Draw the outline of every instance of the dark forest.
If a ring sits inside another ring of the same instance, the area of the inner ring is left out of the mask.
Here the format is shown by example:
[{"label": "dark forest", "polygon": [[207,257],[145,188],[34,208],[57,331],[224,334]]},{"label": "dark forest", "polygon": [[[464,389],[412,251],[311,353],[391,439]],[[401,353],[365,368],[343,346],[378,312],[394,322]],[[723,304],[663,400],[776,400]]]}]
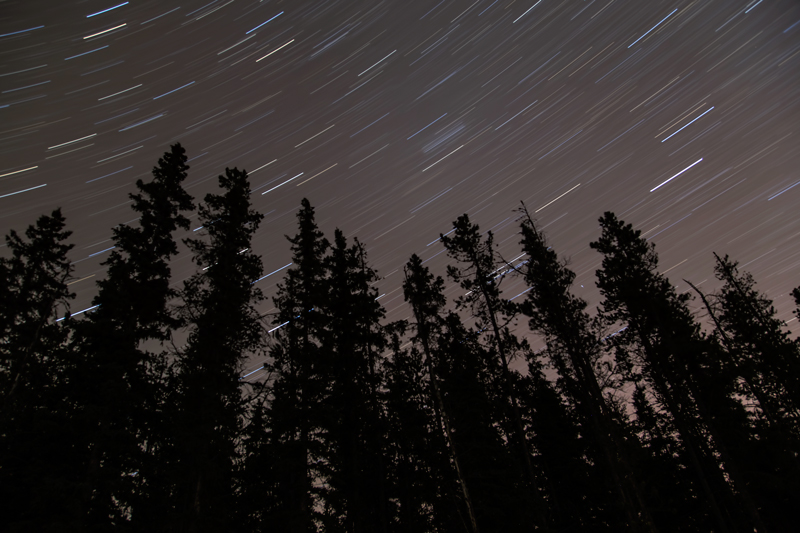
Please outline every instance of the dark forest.
[{"label": "dark forest", "polygon": [[[516,212],[522,261],[512,265],[499,256],[492,236],[463,214],[441,238],[451,265],[439,276],[414,254],[405,265],[403,291],[411,319],[389,323],[374,284],[379,280],[362,242],[337,230],[326,238],[315,222],[315,210],[305,198],[297,214],[297,234],[288,237],[292,260],[274,296],[275,311],[264,315],[257,310],[265,298],[255,283],[264,274],[261,259],[249,246],[263,216],[251,207],[248,174],[233,167],[219,177],[219,191],[197,202],[182,188],[188,169],[184,148],[176,144],[159,160],[150,182],[138,181],[130,200],[138,222],[113,228],[114,245],[89,313],[69,315],[71,267],[68,224],[59,209],[41,218],[21,235],[11,230],[0,266],[0,530],[8,532],[120,531],[433,532],[777,532],[794,530],[800,499],[800,348],[752,277],[727,256],[712,256],[719,291],[681,293],[660,273],[655,246],[609,211],[600,220],[600,237],[589,245],[603,257],[596,274],[602,302],[596,311],[570,292],[575,275],[553,249],[523,204]],[[197,273],[175,284],[169,265],[181,246],[189,247]],[[522,277],[529,288],[521,297],[507,300],[500,287],[507,277]],[[267,377],[254,381],[241,376],[246,363],[265,357]],[[173,235],[188,230],[193,215],[203,228],[180,244]],[[445,279],[460,286],[462,295],[449,303],[444,296]],[[526,337],[543,339],[545,348],[534,352]],[[800,306],[800,287],[792,295]]]}]

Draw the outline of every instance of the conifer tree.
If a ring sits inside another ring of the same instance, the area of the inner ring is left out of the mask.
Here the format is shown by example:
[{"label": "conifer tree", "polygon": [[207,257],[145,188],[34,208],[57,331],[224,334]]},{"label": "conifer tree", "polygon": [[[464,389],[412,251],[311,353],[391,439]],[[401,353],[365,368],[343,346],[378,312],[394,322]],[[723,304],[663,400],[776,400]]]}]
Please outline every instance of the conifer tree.
[{"label": "conifer tree", "polygon": [[468,215],[464,214],[455,221],[453,236],[439,235],[449,257],[457,261],[459,266],[448,265],[447,275],[461,286],[467,293],[456,300],[457,307],[471,312],[476,321],[476,330],[486,332],[489,349],[496,359],[493,367],[497,372],[497,387],[501,392],[501,411],[508,438],[525,476],[531,500],[529,505],[537,516],[535,520],[540,527],[544,526],[545,518],[542,512],[538,485],[522,421],[518,399],[513,387],[513,379],[509,365],[511,359],[523,346],[516,337],[511,334],[508,325],[513,319],[513,308],[501,298],[498,278],[502,279],[502,274],[496,274],[499,270],[491,231],[487,232],[486,239],[482,237],[478,226],[470,221]]},{"label": "conifer tree", "polygon": [[273,379],[272,392],[267,417],[270,428],[268,447],[275,463],[274,478],[274,501],[264,503],[267,522],[277,529],[302,532],[316,531],[323,489],[313,482],[323,476],[320,466],[325,454],[321,431],[324,412],[321,408],[327,397],[327,384],[323,370],[328,363],[322,345],[328,318],[320,311],[327,306],[328,293],[326,259],[331,246],[316,224],[314,210],[307,199],[303,199],[298,214],[298,233],[290,239],[292,254],[292,267],[288,269],[274,299],[277,312],[273,319],[275,340],[270,350],[271,362],[268,367]]},{"label": "conifer tree", "polygon": [[65,220],[59,208],[49,216],[42,216],[25,231],[26,241],[12,229],[4,239],[12,254],[11,258],[0,258],[0,287],[3,297],[0,301],[0,338],[4,339],[0,347],[0,392],[2,396],[2,410],[4,419],[17,410],[26,406],[17,397],[34,386],[29,380],[40,378],[43,361],[36,360],[43,355],[41,343],[49,341],[48,336],[61,340],[60,327],[53,324],[58,307],[66,311],[68,300],[74,297],[66,286],[73,269],[66,256],[73,245],[64,243],[72,233],[64,230]]},{"label": "conifer tree", "polygon": [[[420,384],[427,383],[424,403],[432,407],[433,418],[429,434],[430,444],[429,453],[418,460],[430,468],[437,468],[432,473],[439,485],[435,490],[443,501],[434,507],[437,523],[444,516],[451,516],[451,507],[446,503],[454,489],[453,484],[457,477],[459,498],[463,503],[469,531],[478,532],[475,508],[466,479],[466,474],[462,464],[464,459],[459,457],[459,451],[454,441],[451,415],[445,407],[439,370],[444,367],[433,358],[442,351],[438,342],[443,339],[445,297],[444,293],[444,280],[439,276],[434,277],[418,256],[414,253],[404,268],[405,279],[403,285],[404,298],[411,306],[414,319],[413,325],[415,333],[411,340],[420,348],[413,348],[406,358],[402,352],[396,351],[396,359],[390,367],[396,377],[390,381],[390,390],[393,383],[399,385],[404,382],[404,374],[411,371],[421,355],[424,367],[416,370]],[[406,442],[402,435],[414,426],[408,421],[400,421],[399,436]],[[405,413],[403,409],[395,409],[396,413]],[[452,461],[453,468],[447,468]]]},{"label": "conifer tree", "polygon": [[251,251],[252,238],[264,216],[251,208],[250,187],[246,172],[233,168],[218,178],[222,194],[208,194],[199,209],[199,216],[207,239],[189,239],[185,241],[193,253],[193,260],[201,270],[185,282],[182,292],[183,302],[181,313],[189,329],[187,342],[177,355],[177,392],[174,424],[174,443],[171,456],[174,485],[172,499],[174,510],[169,526],[190,532],[230,530],[238,513],[235,507],[235,466],[239,458],[239,441],[245,406],[240,375],[247,358],[259,350],[263,337],[263,328],[255,306],[264,298],[254,283],[262,274],[261,258]]},{"label": "conifer tree", "polygon": [[741,504],[754,527],[765,529],[757,507],[748,492],[747,481],[732,449],[746,422],[741,406],[729,396],[726,384],[713,367],[715,345],[704,337],[687,306],[688,294],[678,295],[668,280],[656,271],[658,260],[653,245],[642,238],[640,233],[607,212],[600,220],[602,231],[600,239],[589,245],[603,254],[602,268],[597,271],[598,285],[604,298],[602,305],[604,316],[612,323],[624,322],[627,328],[621,339],[635,340],[641,347],[641,356],[638,360],[643,378],[652,388],[658,401],[670,414],[684,446],[684,450],[696,475],[720,531],[736,531],[741,518],[733,491],[723,476],[717,453],[734,483]]},{"label": "conifer tree", "polygon": [[387,433],[388,490],[387,497],[392,515],[389,531],[400,533],[464,531],[459,514],[464,499],[457,480],[455,470],[451,464],[449,449],[443,430],[434,410],[430,389],[430,379],[424,355],[415,345],[407,349],[400,349],[400,335],[393,335],[391,358],[386,363],[386,404],[388,428]]},{"label": "conifer tree", "polygon": [[0,259],[0,393],[0,494],[4,509],[0,516],[0,527],[3,531],[66,530],[78,528],[82,521],[75,496],[80,487],[78,479],[82,472],[76,467],[80,459],[66,402],[70,385],[66,380],[71,359],[66,349],[69,330],[57,321],[57,315],[68,311],[69,300],[73,298],[67,284],[73,269],[66,255],[73,246],[65,242],[72,233],[65,230],[65,219],[58,208],[48,216],[42,216],[26,230],[24,239],[13,230],[4,238],[12,256]]},{"label": "conifer tree", "polygon": [[737,395],[748,398],[759,406],[760,414],[753,419],[753,427],[747,439],[741,439],[742,468],[749,481],[749,490],[757,501],[768,524],[777,531],[791,528],[793,517],[789,509],[800,505],[800,469],[796,452],[800,443],[800,431],[797,389],[800,385],[800,354],[797,343],[789,338],[782,321],[778,320],[771,300],[757,291],[753,277],[748,273],[739,273],[736,261],[716,256],[715,274],[725,284],[715,296],[716,310],[709,306],[724,348],[720,350],[719,365]]},{"label": "conifer tree", "polygon": [[[75,325],[74,349],[79,356],[88,358],[89,371],[78,370],[73,377],[78,406],[77,423],[86,436],[91,453],[85,472],[88,522],[94,527],[123,524],[133,518],[144,524],[152,506],[163,500],[156,492],[164,480],[156,481],[160,450],[163,443],[159,442],[163,421],[159,399],[164,394],[165,351],[157,345],[170,338],[171,332],[179,324],[168,307],[177,293],[169,287],[171,272],[169,262],[178,252],[174,234],[179,229],[188,230],[189,220],[183,213],[194,208],[191,197],[181,186],[188,172],[187,158],[181,144],[175,144],[159,160],[150,182],[137,181],[138,194],[129,194],[132,209],[139,214],[138,225],[119,225],[112,230],[115,247],[103,265],[107,267],[106,277],[98,282],[98,293],[92,302],[95,309]],[[155,341],[156,353],[144,345],[149,341]]]},{"label": "conifer tree", "polygon": [[[585,430],[584,439],[590,442],[588,451],[595,461],[605,467],[595,473],[595,483],[604,478],[610,478],[616,498],[607,501],[617,501],[632,528],[652,531],[656,529],[647,507],[640,498],[641,490],[626,455],[622,433],[598,381],[595,368],[603,355],[600,332],[586,311],[586,301],[571,295],[570,288],[576,275],[559,261],[555,252],[549,247],[543,234],[536,228],[523,203],[521,224],[522,250],[528,257],[522,272],[530,289],[520,310],[528,317],[531,330],[542,335],[548,346],[547,352],[559,374],[562,392],[567,396],[580,423]],[[539,372],[531,367],[529,374],[535,379]]]},{"label": "conifer tree", "polygon": [[[429,377],[428,404],[433,406],[437,427],[443,430],[454,472],[448,474],[442,469],[442,488],[459,497],[462,527],[468,531],[479,532],[527,529],[534,523],[525,475],[519,473],[519,460],[514,458],[515,449],[506,447],[505,433],[498,427],[506,422],[497,418],[498,412],[507,417],[507,397],[497,393],[499,371],[496,359],[478,340],[478,334],[465,328],[458,314],[444,311],[443,280],[439,277],[434,278],[418,257],[413,256],[406,266],[404,292],[414,312],[416,334],[413,341],[422,348]],[[457,479],[457,493],[453,491]],[[498,397],[501,404],[498,410]]]},{"label": "conifer tree", "polygon": [[793,433],[800,433],[800,427],[797,423],[800,412],[800,351],[796,342],[790,339],[782,321],[778,320],[771,300],[757,291],[753,277],[748,273],[739,273],[738,264],[727,257],[721,258],[715,254],[716,261],[715,272],[717,278],[725,283],[716,296],[718,312],[716,317],[719,325],[725,332],[728,345],[733,351],[731,364],[736,365],[736,370],[746,383],[775,425],[781,421],[793,425]]},{"label": "conifer tree", "polygon": [[330,489],[325,501],[339,517],[344,531],[356,533],[385,531],[388,524],[386,504],[386,468],[383,457],[385,445],[385,421],[378,393],[383,381],[378,359],[389,343],[381,321],[385,315],[374,286],[380,277],[366,264],[366,253],[362,244],[357,241],[349,247],[343,234],[337,228],[331,252],[325,262],[328,278],[329,294],[321,311],[328,317],[323,342],[327,358],[322,364],[329,390],[325,403],[317,408],[326,411],[323,424],[328,450],[326,478]]}]

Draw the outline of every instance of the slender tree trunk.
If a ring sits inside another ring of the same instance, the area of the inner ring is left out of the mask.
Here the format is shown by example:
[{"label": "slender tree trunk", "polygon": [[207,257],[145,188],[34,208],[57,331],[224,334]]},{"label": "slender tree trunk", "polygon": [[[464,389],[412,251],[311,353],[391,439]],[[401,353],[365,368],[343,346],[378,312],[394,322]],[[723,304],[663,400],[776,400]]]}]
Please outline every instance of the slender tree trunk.
[{"label": "slender tree trunk", "polygon": [[[720,434],[713,417],[702,395],[694,384],[694,380],[689,377],[688,382],[689,391],[693,396],[698,409],[709,430],[727,471],[741,495],[741,499],[748,514],[760,533],[767,531],[757,507],[747,487],[747,483],[736,460],[730,453],[726,444]],[[671,336],[664,337],[674,355],[680,353]],[[653,315],[656,320],[661,332],[667,331],[657,311],[653,310]]]},{"label": "slender tree trunk", "polygon": [[[502,339],[500,328],[497,321],[496,311],[487,295],[487,288],[485,284],[485,277],[479,271],[476,276],[480,290],[486,304],[488,313],[495,339],[496,348],[501,359],[503,390],[504,394],[511,404],[513,421],[517,436],[518,444],[525,468],[528,480],[534,493],[535,498],[533,503],[535,516],[540,527],[544,527],[547,521],[540,502],[540,496],[539,485],[532,464],[519,407],[516,396],[512,391],[510,375],[508,368],[508,359],[505,346]],[[473,264],[478,265],[477,257],[473,257]]]},{"label": "slender tree trunk", "polygon": [[474,507],[465,479],[461,466],[457,447],[452,437],[452,431],[448,415],[438,385],[438,380],[434,368],[432,355],[429,344],[429,335],[427,325],[423,320],[416,306],[413,307],[419,330],[418,332],[425,353],[428,372],[434,394],[435,404],[444,424],[444,431],[451,453],[463,496],[466,504],[472,533],[480,533],[475,514]]},{"label": "slender tree trunk", "polygon": [[[585,399],[590,411],[590,420],[614,479],[615,486],[623,502],[626,514],[632,523],[640,523],[648,530],[653,533],[658,533],[658,529],[654,522],[647,506],[642,498],[642,492],[632,470],[623,453],[617,454],[614,449],[623,450],[623,444],[616,431],[613,421],[608,413],[605,401],[593,370],[585,358],[577,355],[574,347],[568,348],[573,366],[576,370],[583,385],[590,386]],[[603,425],[607,427],[609,431],[604,430]],[[638,506],[638,513],[634,508]],[[631,501],[635,499],[636,505]]]},{"label": "slender tree trunk", "polygon": [[685,448],[708,500],[712,513],[716,520],[721,533],[726,533],[730,531],[723,516],[721,509],[709,484],[705,473],[698,456],[699,447],[696,442],[696,437],[693,430],[685,423],[682,410],[680,409],[664,376],[662,366],[649,339],[646,335],[642,334],[640,336],[649,358],[656,366],[650,374],[659,392],[667,405],[668,410],[673,414],[673,419],[682,439],[686,443]]}]

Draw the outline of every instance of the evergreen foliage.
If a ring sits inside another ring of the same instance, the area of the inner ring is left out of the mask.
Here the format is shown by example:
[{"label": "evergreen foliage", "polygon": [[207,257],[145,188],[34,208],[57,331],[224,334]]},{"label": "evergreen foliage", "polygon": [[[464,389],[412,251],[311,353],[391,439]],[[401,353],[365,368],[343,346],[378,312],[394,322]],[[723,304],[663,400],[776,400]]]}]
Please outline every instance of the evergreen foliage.
[{"label": "evergreen foliage", "polygon": [[490,404],[497,412],[492,414],[504,430],[503,438],[511,447],[523,474],[525,485],[518,492],[536,517],[535,521],[541,528],[546,523],[537,476],[531,460],[531,450],[525,434],[518,398],[513,385],[514,377],[509,367],[510,360],[527,349],[527,344],[512,334],[508,326],[513,321],[515,308],[502,298],[499,285],[504,273],[496,274],[507,266],[498,260],[491,230],[483,239],[478,225],[471,222],[465,213],[455,221],[452,236],[441,234],[440,238],[448,254],[458,264],[447,266],[447,275],[467,292],[456,300],[456,309],[469,311],[475,320],[476,336],[486,336],[486,386],[501,392]]},{"label": "evergreen foliage", "polygon": [[[589,245],[603,254],[602,268],[597,271],[598,285],[603,296],[602,313],[610,323],[623,322],[627,328],[620,338],[620,342],[629,342],[637,353],[632,361],[620,350],[626,367],[639,366],[643,380],[651,390],[656,401],[671,416],[674,430],[681,436],[683,455],[694,472],[700,491],[719,531],[735,531],[741,521],[749,519],[754,528],[765,529],[757,506],[749,492],[747,477],[741,466],[742,456],[736,452],[742,438],[746,438],[745,415],[742,405],[732,400],[730,386],[719,373],[715,363],[717,348],[701,331],[687,305],[689,293],[678,294],[667,278],[657,272],[658,259],[654,245],[641,237],[641,232],[619,220],[611,213],[605,213],[600,222],[602,233],[599,240]],[[726,474],[734,481],[733,485],[727,481]]]},{"label": "evergreen foliage", "polygon": [[269,368],[272,376],[272,399],[267,409],[270,428],[267,446],[275,465],[272,473],[270,498],[264,499],[266,525],[288,531],[314,531],[324,488],[313,482],[324,475],[320,466],[325,454],[322,406],[327,395],[324,370],[328,364],[321,344],[328,318],[321,311],[327,304],[327,293],[325,260],[331,246],[317,226],[313,209],[307,199],[303,199],[298,218],[298,234],[290,239],[293,265],[287,272],[274,300],[277,313],[273,318],[275,342],[271,347]]},{"label": "evergreen foliage", "polygon": [[[654,245],[610,212],[600,219],[600,237],[589,245],[603,256],[596,282],[603,298],[596,317],[572,291],[575,276],[522,205],[520,222],[522,262],[514,267],[500,258],[492,236],[463,214],[440,240],[452,263],[446,273],[462,296],[446,301],[446,283],[413,254],[402,272],[409,319],[387,324],[378,273],[369,265],[365,244],[337,229],[329,242],[317,224],[312,204],[304,198],[297,213],[298,233],[288,238],[292,259],[273,299],[274,315],[262,315],[262,261],[252,249],[263,216],[253,208],[247,172],[229,168],[196,210],[203,231],[187,233],[193,202],[182,186],[189,168],[183,147],[175,144],[159,161],[150,183],[138,181],[131,199],[139,221],[112,229],[113,246],[91,310],[82,316],[69,316],[71,265],[64,218],[59,210],[41,218],[21,236],[11,230],[0,266],[0,488],[2,531],[244,531],[437,533],[529,531],[728,532],[792,530],[794,509],[800,504],[800,351],[768,298],[731,258],[715,256],[720,290],[707,296],[693,285],[708,314],[704,324],[659,269]],[[171,264],[184,241],[197,268],[178,290],[171,278]],[[529,286],[519,303],[507,300],[500,286],[511,275]],[[241,376],[252,362],[263,366],[256,379]],[[542,340],[545,347],[534,354],[527,338]],[[800,287],[791,293],[800,306]]]},{"label": "evergreen foliage", "polygon": [[41,217],[25,231],[25,239],[12,230],[4,239],[12,257],[0,258],[0,386],[0,495],[4,510],[0,515],[0,527],[3,531],[64,530],[76,529],[83,519],[77,508],[80,470],[80,453],[75,448],[69,408],[61,401],[70,385],[65,380],[71,359],[65,348],[69,332],[57,322],[58,314],[68,313],[71,294],[67,285],[73,271],[67,255],[73,245],[65,243],[71,233],[65,230],[65,219],[58,208],[50,215]]},{"label": "evergreen foliage", "polygon": [[173,490],[171,496],[173,522],[169,526],[190,532],[223,530],[231,527],[237,515],[235,496],[235,468],[239,458],[239,443],[245,407],[240,377],[248,356],[258,352],[264,334],[260,316],[255,307],[263,298],[261,291],[253,285],[263,271],[260,257],[251,251],[251,240],[264,216],[251,208],[250,187],[246,172],[233,168],[218,178],[222,194],[208,194],[199,209],[199,216],[207,239],[187,239],[195,264],[202,269],[183,284],[181,314],[189,333],[186,345],[177,354],[177,373],[172,445],[170,451]]},{"label": "evergreen foliage", "polygon": [[[139,216],[137,225],[120,225],[112,229],[114,248],[103,265],[107,267],[106,277],[98,282],[98,293],[92,303],[95,308],[84,320],[76,322],[73,348],[77,356],[72,378],[75,399],[77,427],[89,450],[84,476],[87,484],[84,495],[90,527],[99,529],[122,525],[134,518],[130,508],[140,508],[134,519],[143,525],[149,521],[150,501],[155,505],[164,498],[157,490],[162,484],[157,472],[165,459],[160,456],[165,428],[160,404],[165,392],[164,375],[169,364],[159,341],[166,341],[179,322],[168,307],[177,294],[170,286],[171,272],[169,261],[178,253],[174,232],[189,229],[189,220],[183,213],[194,208],[191,196],[181,187],[188,171],[186,151],[177,143],[157,162],[151,182],[136,181],[138,193],[129,195],[132,208]],[[158,351],[148,350],[147,341],[154,341]]]}]

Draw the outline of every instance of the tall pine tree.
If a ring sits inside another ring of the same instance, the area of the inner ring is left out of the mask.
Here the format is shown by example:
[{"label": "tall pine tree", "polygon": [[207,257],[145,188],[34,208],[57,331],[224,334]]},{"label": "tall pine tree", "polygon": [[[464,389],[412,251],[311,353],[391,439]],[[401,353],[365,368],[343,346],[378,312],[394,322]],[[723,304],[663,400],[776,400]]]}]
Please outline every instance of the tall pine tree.
[{"label": "tall pine tree", "polygon": [[493,367],[497,373],[497,387],[501,392],[501,411],[507,437],[523,473],[530,499],[528,505],[533,511],[538,526],[543,527],[546,521],[541,504],[538,484],[523,424],[510,366],[511,359],[524,347],[509,330],[508,325],[513,319],[513,309],[506,300],[501,298],[499,284],[503,274],[496,274],[505,266],[502,262],[499,269],[492,232],[488,231],[484,239],[477,224],[471,222],[465,213],[455,221],[453,235],[439,235],[449,257],[457,262],[458,266],[449,265],[447,269],[448,276],[467,292],[456,300],[457,309],[469,311],[476,320],[475,328],[486,336],[488,349],[494,357]]},{"label": "tall pine tree", "polygon": [[[607,498],[607,503],[616,501],[633,530],[656,530],[648,508],[641,498],[641,489],[626,455],[623,433],[598,381],[596,367],[604,355],[597,326],[586,311],[586,302],[569,292],[576,275],[559,261],[556,254],[547,243],[541,231],[537,229],[523,204],[521,225],[522,249],[528,256],[523,271],[529,290],[521,310],[528,317],[531,330],[544,336],[548,347],[547,352],[559,374],[562,391],[569,400],[584,432],[584,440],[590,442],[588,451],[595,463],[604,466],[595,470],[594,483],[603,484],[602,479],[610,479],[615,498]],[[531,375],[536,376],[536,369],[531,369]]]},{"label": "tall pine tree", "polygon": [[264,216],[251,208],[250,187],[246,172],[233,168],[218,178],[222,194],[208,194],[199,209],[199,216],[207,239],[190,239],[185,242],[192,251],[194,262],[202,269],[184,283],[182,315],[189,329],[188,341],[177,355],[177,389],[172,456],[174,513],[168,527],[190,532],[231,529],[237,514],[235,494],[235,466],[239,458],[239,440],[245,408],[240,374],[248,358],[260,349],[264,337],[260,316],[254,307],[264,298],[254,283],[262,274],[261,258],[251,251],[252,238]]},{"label": "tall pine tree", "polygon": [[327,325],[327,315],[320,311],[327,306],[328,290],[326,263],[330,244],[316,224],[314,210],[307,199],[303,199],[298,214],[298,233],[290,239],[292,254],[292,267],[288,270],[273,300],[278,311],[273,318],[275,341],[270,350],[271,361],[268,368],[273,378],[271,400],[268,406],[267,418],[270,431],[266,446],[275,463],[270,483],[272,498],[264,501],[264,520],[272,527],[288,531],[315,532],[324,491],[316,481],[324,475],[320,466],[325,456],[322,407],[329,393],[325,373],[327,354],[321,345]]},{"label": "tall pine tree", "polygon": [[132,209],[139,214],[138,225],[118,225],[113,230],[114,249],[103,264],[107,269],[106,277],[98,282],[98,293],[93,301],[94,311],[75,323],[74,349],[80,357],[88,358],[89,372],[78,368],[73,377],[78,409],[76,422],[86,436],[91,453],[85,471],[86,485],[84,494],[90,527],[102,528],[146,517],[151,509],[147,499],[158,503],[161,499],[154,489],[164,483],[157,476],[163,420],[158,400],[164,391],[165,351],[158,344],[167,340],[178,323],[169,308],[175,292],[170,286],[170,259],[179,253],[173,234],[179,229],[188,230],[189,220],[183,213],[194,208],[191,197],[181,186],[188,172],[187,158],[181,144],[176,144],[157,162],[151,182],[137,181],[138,194],[129,194]]},{"label": "tall pine tree", "polygon": [[[634,339],[642,349],[638,360],[643,378],[651,386],[657,400],[669,413],[684,445],[683,450],[691,465],[720,531],[736,531],[743,517],[739,514],[741,504],[754,527],[764,529],[760,514],[750,495],[733,447],[746,422],[741,406],[730,397],[725,381],[713,367],[715,345],[703,336],[687,305],[688,294],[679,295],[667,279],[656,271],[658,260],[653,245],[641,237],[641,233],[618,219],[610,212],[599,219],[602,230],[601,238],[589,245],[603,254],[602,268],[597,271],[598,285],[603,296],[603,313],[610,323],[624,322],[627,328],[622,338]],[[723,474],[723,469],[734,482],[737,497]]]},{"label": "tall pine tree", "polygon": [[790,509],[800,504],[800,467],[796,452],[800,446],[800,431],[797,389],[800,385],[800,353],[796,341],[790,339],[770,300],[756,290],[754,278],[748,273],[739,272],[736,261],[716,256],[715,274],[724,284],[715,297],[716,309],[709,306],[723,349],[719,350],[720,372],[727,376],[736,394],[756,404],[759,408],[753,419],[751,433],[739,448],[743,473],[748,479],[749,490],[757,502],[768,525],[778,531],[791,528],[793,517]]},{"label": "tall pine tree", "polygon": [[[429,424],[427,439],[430,443],[427,452],[416,460],[432,469],[429,482],[435,481],[438,486],[433,489],[439,500],[433,507],[436,522],[440,522],[442,516],[452,516],[452,507],[447,503],[451,498],[460,500],[468,530],[477,533],[478,529],[475,506],[466,478],[467,474],[464,469],[464,460],[455,442],[452,415],[445,407],[440,372],[444,367],[434,358],[441,354],[444,347],[438,344],[444,339],[444,317],[446,301],[444,294],[444,280],[439,276],[434,277],[418,256],[414,253],[404,268],[405,279],[403,285],[404,298],[411,306],[414,319],[413,325],[415,333],[411,340],[418,348],[412,349],[408,357],[403,357],[404,353],[396,352],[396,357],[391,366],[393,379],[391,383],[402,384],[404,375],[416,366],[415,373],[420,376],[420,385],[427,384],[425,395],[420,398],[432,411],[433,419]],[[413,430],[403,425],[410,425],[410,421],[400,419],[398,434],[402,439],[402,443],[408,442],[401,436]],[[405,413],[403,409],[394,410],[397,415]],[[456,479],[458,483],[457,493],[453,485]],[[417,416],[423,417],[424,411]],[[399,506],[404,505],[402,498]]]},{"label": "tall pine tree", "polygon": [[386,314],[377,299],[378,293],[373,284],[379,280],[377,273],[367,265],[364,245],[357,241],[349,247],[343,234],[337,228],[332,249],[326,263],[330,293],[322,311],[328,317],[323,341],[327,355],[322,368],[326,370],[329,391],[323,408],[326,412],[323,423],[328,450],[326,479],[330,489],[325,501],[340,519],[344,532],[387,532],[388,516],[386,504],[386,467],[383,455],[385,444],[386,423],[379,395],[383,380],[379,358],[388,346],[387,335],[381,322]]},{"label": "tall pine tree", "polygon": [[12,230],[5,239],[12,256],[0,259],[0,428],[0,494],[4,509],[0,516],[0,528],[4,531],[41,531],[74,530],[80,527],[82,520],[76,495],[79,491],[82,471],[78,466],[83,455],[77,444],[68,406],[70,389],[67,370],[73,362],[66,348],[69,330],[57,321],[57,315],[66,312],[72,295],[67,284],[73,270],[67,255],[73,245],[65,243],[71,232],[65,230],[65,219],[58,208],[48,216],[42,216],[26,230],[24,239]]}]

